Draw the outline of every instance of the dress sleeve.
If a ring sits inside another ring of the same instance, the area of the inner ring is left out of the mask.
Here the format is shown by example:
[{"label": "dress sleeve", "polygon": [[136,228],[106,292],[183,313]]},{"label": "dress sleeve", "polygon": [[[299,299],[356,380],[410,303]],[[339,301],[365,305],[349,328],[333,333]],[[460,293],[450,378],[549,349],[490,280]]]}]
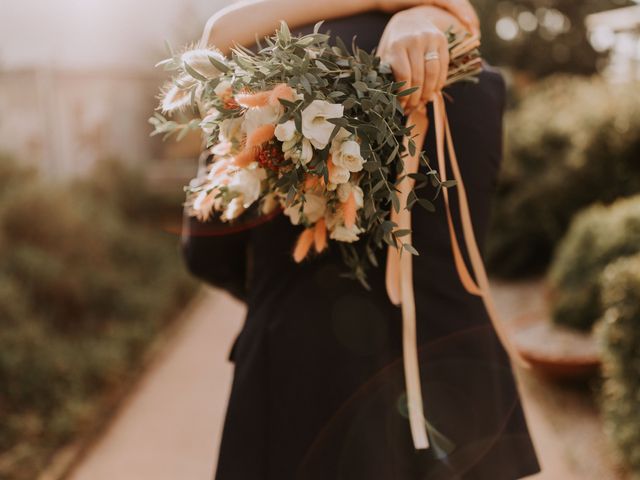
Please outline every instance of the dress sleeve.
[{"label": "dress sleeve", "polygon": [[246,230],[234,233],[212,234],[211,222],[201,222],[185,214],[183,220],[181,247],[183,257],[187,268],[194,276],[215,287],[225,290],[241,301],[246,301],[247,291],[247,281],[248,253],[250,232]]}]

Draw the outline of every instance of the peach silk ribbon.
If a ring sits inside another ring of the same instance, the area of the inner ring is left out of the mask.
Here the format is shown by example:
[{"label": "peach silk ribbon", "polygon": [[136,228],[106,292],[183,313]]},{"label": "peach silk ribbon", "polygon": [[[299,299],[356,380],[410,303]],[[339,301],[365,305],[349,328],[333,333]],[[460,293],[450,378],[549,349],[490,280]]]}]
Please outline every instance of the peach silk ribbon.
[{"label": "peach silk ribbon", "polygon": [[[448,189],[443,187],[442,192],[455,265],[462,284],[468,293],[481,297],[498,337],[512,360],[517,360],[523,367],[528,365],[514,347],[508,336],[504,326],[498,318],[496,309],[490,293],[488,279],[475,237],[466,192],[457,160],[446,112],[443,94],[438,92],[433,101],[438,167],[441,180],[446,181],[445,143],[458,194],[460,214],[465,245],[475,277],[475,282],[464,261],[454,227],[450,206]],[[389,247],[386,270],[386,285],[388,295],[392,303],[402,307],[403,358],[410,427],[415,449],[429,449],[426,418],[424,414],[419,370],[415,302],[413,286],[412,255],[407,252],[401,253],[396,247]],[[406,207],[409,194],[415,182],[407,174],[418,172],[420,156],[429,125],[425,105],[408,113],[407,126],[413,125],[414,139],[416,150],[414,155],[408,155],[404,160],[405,169],[398,184],[400,203],[400,211],[391,210],[391,220],[396,223],[399,230],[411,230],[411,211]],[[406,243],[411,243],[411,234],[401,238]],[[404,139],[405,152],[408,151],[409,136]]]}]

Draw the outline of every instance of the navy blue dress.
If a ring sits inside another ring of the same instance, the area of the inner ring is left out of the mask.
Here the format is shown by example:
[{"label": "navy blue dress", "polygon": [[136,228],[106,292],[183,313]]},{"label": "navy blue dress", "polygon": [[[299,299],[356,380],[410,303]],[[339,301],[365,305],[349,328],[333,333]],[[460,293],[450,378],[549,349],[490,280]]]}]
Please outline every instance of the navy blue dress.
[{"label": "navy blue dress", "polygon": [[[413,216],[414,242],[421,254],[414,258],[414,278],[418,325],[419,353],[425,412],[429,422],[452,442],[455,448],[444,458],[433,449],[417,451],[413,448],[405,407],[400,311],[388,301],[384,283],[384,267],[370,273],[371,291],[365,290],[358,282],[341,277],[344,268],[337,248],[297,266],[290,256],[299,231],[284,215],[249,231],[218,237],[198,234],[207,226],[186,218],[183,236],[183,251],[188,266],[195,275],[234,294],[248,303],[247,318],[230,354],[236,368],[220,449],[216,480],[444,480],[456,479],[511,480],[537,473],[540,469],[523,414],[510,363],[495,334],[481,300],[465,292],[455,271],[442,197],[437,198],[435,214],[415,206]],[[488,70],[481,75],[479,83],[452,86],[447,107],[462,172],[467,188],[476,236],[483,247],[491,201],[501,160],[504,83],[499,73]],[[376,46],[389,17],[380,13],[370,13],[325,23],[323,28],[349,42],[355,34],[360,47],[369,50]],[[435,159],[433,131],[424,145],[428,156]],[[455,190],[451,191],[454,218],[459,218]],[[380,252],[380,265],[385,266],[384,252]]]}]

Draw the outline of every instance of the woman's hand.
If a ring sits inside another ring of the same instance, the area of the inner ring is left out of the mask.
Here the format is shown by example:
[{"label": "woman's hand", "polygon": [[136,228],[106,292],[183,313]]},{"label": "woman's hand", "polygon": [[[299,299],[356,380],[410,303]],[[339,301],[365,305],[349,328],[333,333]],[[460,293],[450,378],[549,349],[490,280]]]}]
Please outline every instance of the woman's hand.
[{"label": "woman's hand", "polygon": [[404,108],[414,108],[431,100],[435,92],[443,89],[447,78],[449,63],[448,41],[443,31],[452,27],[456,30],[462,26],[452,14],[433,7],[417,7],[396,13],[388,23],[382,36],[377,52],[384,62],[389,63],[397,80],[406,82],[404,88],[419,87],[417,91],[404,99],[403,104]]},{"label": "woman's hand", "polygon": [[377,6],[380,10],[392,13],[418,6],[427,6],[438,7],[448,12],[457,18],[457,19],[466,29],[475,34],[480,34],[480,23],[476,12],[474,8],[468,0],[377,0]]}]

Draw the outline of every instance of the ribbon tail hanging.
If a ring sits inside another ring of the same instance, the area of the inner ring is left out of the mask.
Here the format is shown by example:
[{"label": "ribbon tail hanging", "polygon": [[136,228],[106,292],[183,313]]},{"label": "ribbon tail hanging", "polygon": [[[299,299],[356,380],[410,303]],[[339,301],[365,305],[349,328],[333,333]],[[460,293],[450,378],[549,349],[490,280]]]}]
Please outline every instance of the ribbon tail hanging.
[{"label": "ribbon tail hanging", "polygon": [[[481,297],[497,335],[511,359],[517,360],[522,366],[528,366],[511,341],[504,326],[498,317],[496,308],[491,295],[488,279],[475,237],[466,192],[454,149],[452,136],[446,113],[444,98],[440,91],[434,99],[434,117],[436,133],[436,151],[441,182],[447,180],[445,143],[457,189],[464,241],[470,260],[475,279],[469,271],[464,260],[457,237],[451,212],[448,188],[443,188],[442,192],[456,270],[463,286],[471,294]],[[389,246],[386,269],[386,287],[390,302],[402,307],[403,357],[409,419],[412,438],[416,449],[429,449],[428,424],[425,418],[419,369],[415,301],[413,285],[412,255],[396,247]],[[422,107],[412,111],[407,118],[407,127],[413,125],[415,152],[405,157],[403,176],[397,184],[400,207],[399,211],[391,210],[391,220],[397,225],[397,229],[411,231],[411,212],[407,207],[408,198],[415,182],[409,175],[418,171],[420,156],[428,128],[426,108]],[[403,238],[404,243],[411,243],[413,237],[410,233]],[[404,139],[405,151],[409,151],[409,136]]]},{"label": "ribbon tail hanging", "polygon": [[[387,292],[392,303],[401,305],[402,315],[403,360],[407,397],[408,415],[413,442],[416,449],[429,449],[429,440],[426,427],[427,423],[424,415],[417,346],[416,316],[412,268],[412,254],[390,246],[388,250],[386,277]],[[392,207],[391,220],[397,224],[397,229],[411,231],[411,212],[407,207],[409,194],[415,182],[409,175],[418,171],[420,156],[426,135],[428,124],[426,109],[422,108],[411,111],[407,120],[407,126],[414,125],[415,152],[404,159],[403,177],[397,184],[400,209],[397,213]],[[411,233],[403,237],[403,243],[411,243]],[[405,151],[409,151],[409,136],[404,139]]]}]

